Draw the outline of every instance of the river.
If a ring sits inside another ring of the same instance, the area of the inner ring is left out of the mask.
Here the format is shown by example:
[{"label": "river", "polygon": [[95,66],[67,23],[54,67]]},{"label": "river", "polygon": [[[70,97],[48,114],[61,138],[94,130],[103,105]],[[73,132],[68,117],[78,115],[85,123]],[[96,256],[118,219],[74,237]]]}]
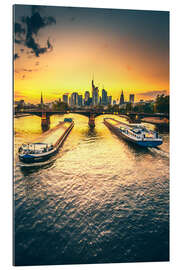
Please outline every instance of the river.
[{"label": "river", "polygon": [[[164,142],[158,149],[145,149],[137,148],[111,133],[103,123],[104,116],[96,117],[96,126],[93,131],[89,130],[87,117],[70,113],[67,117],[73,117],[75,125],[53,162],[41,168],[35,168],[30,171],[20,169],[17,153],[19,146],[24,142],[28,142],[42,134],[41,125],[41,119],[36,116],[28,116],[14,119],[14,247],[14,265],[42,265],[92,263],[165,261],[169,261],[169,132],[160,132]],[[50,128],[54,126],[66,116],[60,115],[53,115],[50,120]],[[112,116],[116,119],[121,120],[119,116]],[[156,126],[149,125],[152,129]]]}]

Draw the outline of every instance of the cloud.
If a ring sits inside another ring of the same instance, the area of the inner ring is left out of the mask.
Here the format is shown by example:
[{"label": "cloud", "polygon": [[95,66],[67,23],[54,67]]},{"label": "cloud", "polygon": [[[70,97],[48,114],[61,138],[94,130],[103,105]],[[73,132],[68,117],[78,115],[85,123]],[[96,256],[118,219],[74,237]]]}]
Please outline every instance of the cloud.
[{"label": "cloud", "polygon": [[77,19],[75,17],[71,17],[70,20],[71,21],[75,21]]},{"label": "cloud", "polygon": [[29,72],[38,71],[38,69],[24,69],[21,71],[25,72]]},{"label": "cloud", "polygon": [[25,33],[25,30],[20,23],[15,22],[14,27],[15,42],[15,43],[20,44],[24,43],[23,42],[23,37]]},{"label": "cloud", "polygon": [[34,70],[30,69],[23,69],[24,72],[32,72]]},{"label": "cloud", "polygon": [[149,91],[142,93],[137,94],[145,97],[153,97],[151,98],[158,96],[156,95],[160,95],[165,94],[166,96],[167,92],[166,90],[156,90],[152,91]]},{"label": "cloud", "polygon": [[23,16],[21,19],[21,23],[19,23],[15,22],[14,27],[14,33],[15,35],[14,42],[18,44],[22,44],[26,47],[32,51],[29,51],[37,57],[41,54],[43,54],[47,52],[52,51],[53,47],[51,43],[49,38],[47,39],[45,47],[41,47],[37,40],[40,29],[44,28],[53,24],[56,24],[56,21],[54,17],[50,16],[46,17],[42,17],[39,11],[42,9],[38,6],[32,6],[31,9],[31,16]]},{"label": "cloud", "polygon": [[22,99],[26,97],[26,96],[20,93],[17,93],[16,91],[15,95],[15,99]]}]

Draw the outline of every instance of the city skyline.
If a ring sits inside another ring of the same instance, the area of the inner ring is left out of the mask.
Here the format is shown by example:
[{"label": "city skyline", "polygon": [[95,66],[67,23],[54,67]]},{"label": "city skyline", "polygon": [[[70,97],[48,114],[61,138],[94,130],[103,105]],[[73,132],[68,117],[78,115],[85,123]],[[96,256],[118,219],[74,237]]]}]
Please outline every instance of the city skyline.
[{"label": "city skyline", "polygon": [[[140,96],[137,100],[135,93],[132,91],[128,93],[122,89],[119,92],[119,96],[116,98],[110,95],[107,96],[107,98],[111,97],[112,101],[110,104],[114,104],[113,103],[115,100],[117,105],[118,104],[131,101],[136,102],[143,100],[146,101],[153,100],[155,100],[157,96],[157,95],[161,95],[164,94],[164,95],[168,94],[166,90],[158,91],[150,91],[147,93],[144,93],[144,95],[141,95]],[[41,97],[35,102],[32,103],[35,104],[40,104],[39,100],[42,99],[42,95],[43,95],[43,99],[46,99],[47,102],[44,103],[46,103],[55,102],[53,101],[59,100],[64,101],[65,103],[69,104],[70,103],[69,100],[71,98],[72,94],[76,93],[80,96],[84,97],[83,100],[87,99],[87,94],[88,96],[88,97],[92,97],[92,88],[91,90],[77,91],[79,90],[71,91],[67,91],[67,90],[64,92],[59,91],[59,95],[57,92],[57,97],[50,100],[49,101],[46,95],[46,91],[42,91],[39,93],[39,97]],[[103,87],[100,90],[97,86],[100,99],[102,96],[103,98],[103,91],[105,91],[107,95],[108,90]],[[14,100],[17,101],[24,100],[26,99],[20,98],[18,98]],[[64,98],[62,97],[67,96],[67,102],[66,102],[62,99]],[[123,100],[125,101],[120,101],[122,94],[123,92]],[[27,102],[31,101],[27,98],[26,101]],[[141,96],[145,97],[144,98],[144,99],[141,98]],[[150,96],[148,96],[148,93],[149,93]]]},{"label": "city skyline", "polygon": [[126,100],[123,89],[118,99],[113,99],[113,97],[108,95],[108,92],[104,89],[103,88],[101,94],[98,95],[98,100],[97,104],[93,104],[93,100],[92,95],[89,91],[85,91],[85,95],[79,95],[79,93],[77,92],[69,93],[65,93],[60,96],[56,99],[50,102],[49,101],[48,102],[41,91],[39,102],[38,103],[34,103],[26,102],[23,99],[15,101],[15,105],[19,104],[30,105],[38,106],[40,105],[41,107],[45,105],[47,106],[51,104],[59,103],[65,103],[70,107],[81,107],[90,108],[95,107],[100,105],[104,107],[104,108],[110,105],[112,106],[117,105],[120,107],[129,103],[133,104],[134,105],[146,103],[150,104],[155,102],[155,99],[147,100],[140,99],[139,101],[135,101],[135,94],[131,93]]},{"label": "city skyline", "polygon": [[14,92],[15,100],[23,99],[30,100],[34,103],[38,103],[40,93],[44,92],[48,101],[52,101],[65,92],[71,93],[78,92],[84,95],[85,91],[91,91],[90,81],[94,75],[94,80],[99,89],[105,88],[114,99],[119,99],[119,92],[123,89],[125,93],[125,99],[130,93],[135,93],[136,101],[143,98],[150,99],[158,94],[165,93],[169,95],[169,13],[157,11],[120,10],[106,9],[77,8],[38,6],[15,5],[14,14]]}]

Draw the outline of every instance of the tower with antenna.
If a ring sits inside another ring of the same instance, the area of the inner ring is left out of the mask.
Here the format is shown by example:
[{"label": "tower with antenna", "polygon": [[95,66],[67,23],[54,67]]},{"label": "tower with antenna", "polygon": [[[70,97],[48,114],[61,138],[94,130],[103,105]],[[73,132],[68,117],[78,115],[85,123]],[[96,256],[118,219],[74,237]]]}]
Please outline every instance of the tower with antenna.
[{"label": "tower with antenna", "polygon": [[99,104],[99,91],[98,87],[95,86],[94,81],[94,74],[93,72],[92,85],[92,105],[95,106]]},{"label": "tower with antenna", "polygon": [[120,98],[120,103],[119,101],[120,106],[122,104],[124,104],[124,97],[123,90],[122,90]]},{"label": "tower with antenna", "polygon": [[41,91],[41,102],[40,100],[41,109],[43,109],[44,105],[43,100],[43,96]]}]

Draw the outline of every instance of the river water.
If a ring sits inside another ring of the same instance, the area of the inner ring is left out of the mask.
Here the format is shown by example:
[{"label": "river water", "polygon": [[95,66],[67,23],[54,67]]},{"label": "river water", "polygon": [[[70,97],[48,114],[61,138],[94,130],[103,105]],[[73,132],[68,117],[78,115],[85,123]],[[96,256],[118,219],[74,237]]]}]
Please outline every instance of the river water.
[{"label": "river water", "polygon": [[[169,132],[160,132],[164,142],[158,149],[147,150],[136,147],[113,135],[103,123],[104,116],[96,117],[96,126],[93,131],[89,130],[87,117],[70,113],[69,117],[73,117],[75,126],[52,163],[40,168],[35,168],[29,171],[20,169],[17,153],[18,147],[24,142],[28,142],[42,134],[41,125],[41,119],[36,116],[21,117],[14,120],[14,238],[14,265],[40,265],[94,263],[168,261],[169,257]],[[55,115],[50,118],[52,128],[65,116]],[[123,120],[116,116],[112,116],[118,120]],[[156,128],[151,125],[152,129]]]}]

